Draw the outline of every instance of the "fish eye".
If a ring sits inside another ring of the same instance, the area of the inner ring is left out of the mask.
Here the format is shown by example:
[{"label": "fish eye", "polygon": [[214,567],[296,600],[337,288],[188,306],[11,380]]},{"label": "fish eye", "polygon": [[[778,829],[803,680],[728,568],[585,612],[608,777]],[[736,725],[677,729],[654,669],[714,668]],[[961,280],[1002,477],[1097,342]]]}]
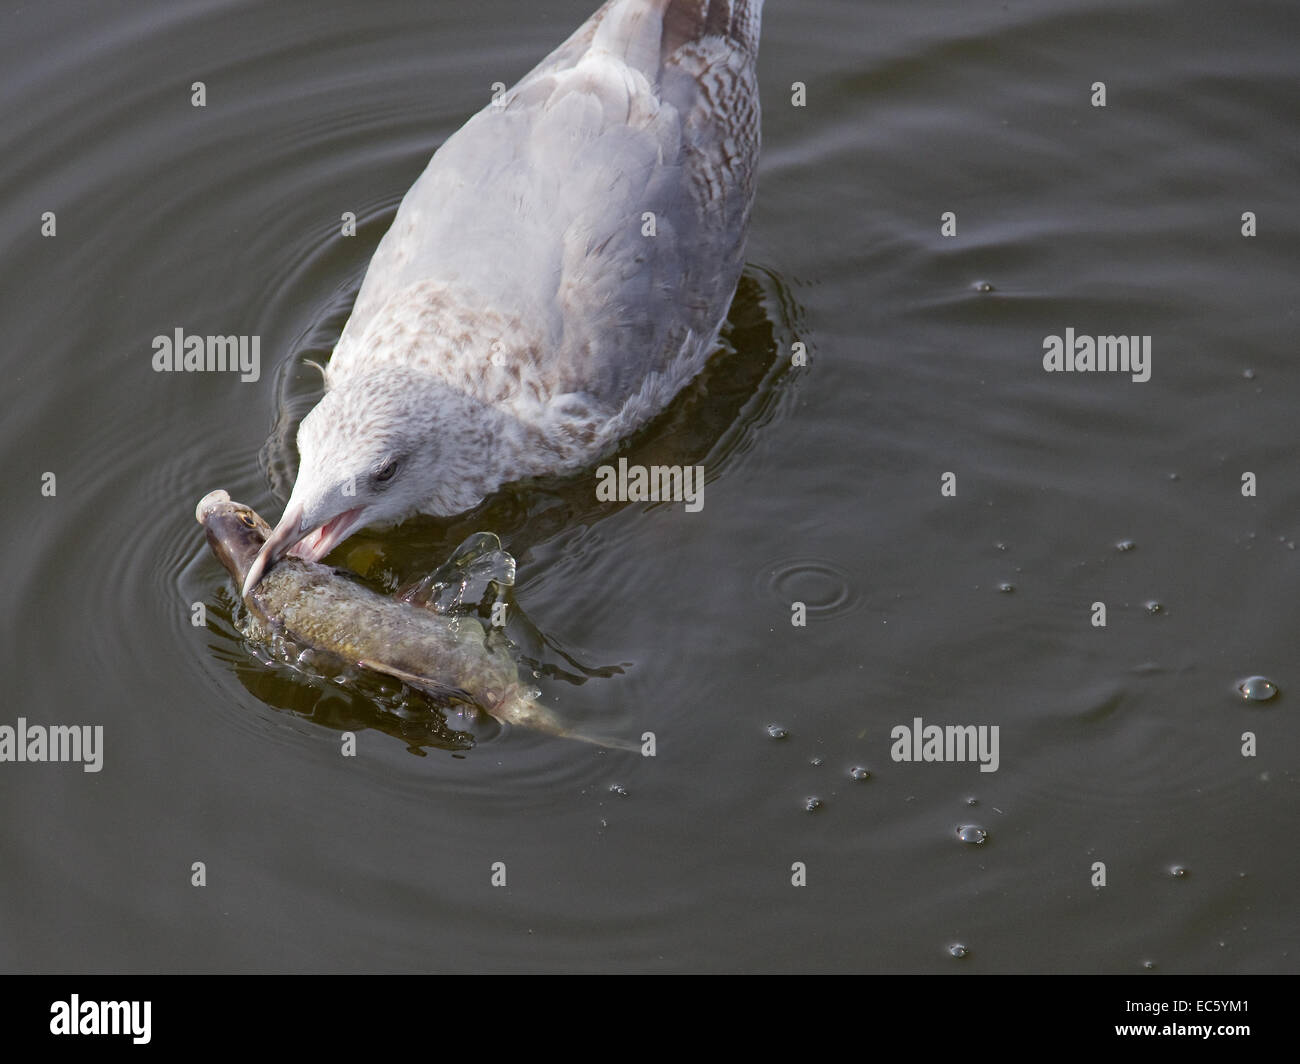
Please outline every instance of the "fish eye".
[{"label": "fish eye", "polygon": [[399,464],[397,459],[390,459],[379,471],[375,476],[376,481],[382,483],[389,481],[396,474]]},{"label": "fish eye", "polygon": [[245,512],[241,512],[239,515],[241,522],[247,527],[251,529],[255,529],[258,527],[256,522],[251,515]]}]

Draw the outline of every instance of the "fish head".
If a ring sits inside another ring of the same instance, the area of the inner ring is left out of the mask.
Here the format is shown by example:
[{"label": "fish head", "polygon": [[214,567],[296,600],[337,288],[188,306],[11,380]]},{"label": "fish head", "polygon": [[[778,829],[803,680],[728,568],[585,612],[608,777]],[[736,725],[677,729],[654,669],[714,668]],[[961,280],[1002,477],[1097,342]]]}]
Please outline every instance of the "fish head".
[{"label": "fish head", "polygon": [[242,584],[272,531],[268,523],[250,507],[232,500],[226,490],[218,489],[203,497],[196,509],[196,519],[203,525],[210,547],[238,585]]}]

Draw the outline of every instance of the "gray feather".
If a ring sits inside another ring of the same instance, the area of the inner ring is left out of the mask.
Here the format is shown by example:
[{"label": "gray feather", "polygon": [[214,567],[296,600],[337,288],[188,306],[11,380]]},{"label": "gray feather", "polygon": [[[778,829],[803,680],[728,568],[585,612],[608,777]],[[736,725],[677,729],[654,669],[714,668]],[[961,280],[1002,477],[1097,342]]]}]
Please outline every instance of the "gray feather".
[{"label": "gray feather", "polygon": [[[445,514],[519,476],[568,471],[592,461],[661,410],[706,361],[741,273],[759,143],[759,108],[755,69],[762,0],[611,0],[530,73],[445,142],[407,194],[372,260],[353,311],[330,362],[322,422],[300,435],[304,475],[333,475],[363,431],[442,433],[436,470],[400,497],[406,509]],[[436,487],[432,479],[465,478],[464,491]],[[655,236],[642,235],[646,212],[654,213]],[[333,391],[351,392],[358,400],[328,402]],[[461,439],[467,417],[477,425]],[[344,426],[344,417],[370,422]]]}]

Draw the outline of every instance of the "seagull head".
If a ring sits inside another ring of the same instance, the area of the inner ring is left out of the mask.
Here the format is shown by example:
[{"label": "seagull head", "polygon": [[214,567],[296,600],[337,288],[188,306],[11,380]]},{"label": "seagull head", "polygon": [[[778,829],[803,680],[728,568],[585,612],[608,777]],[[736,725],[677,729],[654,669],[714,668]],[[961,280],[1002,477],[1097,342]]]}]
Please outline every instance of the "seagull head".
[{"label": "seagull head", "polygon": [[358,528],[397,523],[419,511],[450,515],[469,509],[486,494],[479,462],[479,476],[469,475],[474,463],[456,460],[464,453],[464,433],[452,434],[465,399],[413,373],[400,371],[350,379],[329,390],[298,428],[299,473],[283,514],[246,575],[242,594],[251,592],[268,569],[287,554],[318,562]]}]

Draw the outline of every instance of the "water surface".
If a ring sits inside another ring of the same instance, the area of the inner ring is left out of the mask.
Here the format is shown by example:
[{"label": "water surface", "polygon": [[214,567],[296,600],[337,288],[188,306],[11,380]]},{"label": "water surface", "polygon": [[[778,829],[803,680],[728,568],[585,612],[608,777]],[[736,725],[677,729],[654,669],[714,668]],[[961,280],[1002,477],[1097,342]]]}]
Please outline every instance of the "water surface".
[{"label": "water surface", "polygon": [[[192,520],[196,500],[218,486],[276,519],[295,472],[294,426],[319,395],[319,377],[376,243],[432,149],[585,19],[593,3],[211,3],[28,4],[4,15],[0,280],[6,324],[5,714],[0,722],[103,724],[104,766],[1,764],[0,966],[17,971],[763,970],[1196,972],[1296,970],[1297,671],[1296,275],[1294,18],[1287,4],[770,2],[763,33],[764,152],[746,274],[720,356],[659,423],[628,445],[637,460],[704,464],[706,506],[596,503],[592,477],[511,488],[468,517],[355,537],[333,557],[389,591],[433,568],[471,531],[491,527],[519,561],[516,601],[538,633],[546,697],[575,718],[657,733],[652,760],[513,731],[451,750],[397,685],[342,686],[261,661],[230,626],[233,590]],[[1067,330],[1152,337],[1152,378],[1043,372],[1043,339]],[[176,330],[260,337],[261,377],[153,372],[152,338]],[[891,728],[923,722],[999,726],[1000,765],[896,763]],[[1281,690],[1271,701],[1245,702],[1235,685],[1261,673]],[[339,756],[346,729],[357,731],[359,757]],[[807,345],[808,366],[787,365],[793,342]],[[357,236],[338,235],[343,211],[357,214]]]}]

